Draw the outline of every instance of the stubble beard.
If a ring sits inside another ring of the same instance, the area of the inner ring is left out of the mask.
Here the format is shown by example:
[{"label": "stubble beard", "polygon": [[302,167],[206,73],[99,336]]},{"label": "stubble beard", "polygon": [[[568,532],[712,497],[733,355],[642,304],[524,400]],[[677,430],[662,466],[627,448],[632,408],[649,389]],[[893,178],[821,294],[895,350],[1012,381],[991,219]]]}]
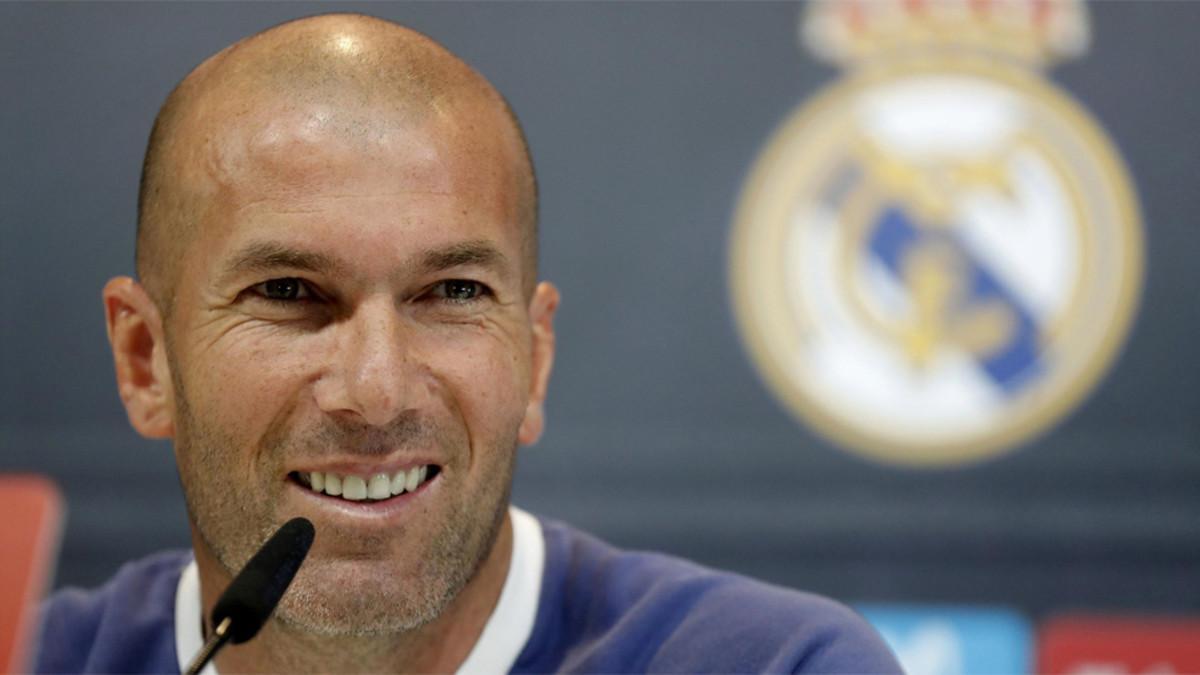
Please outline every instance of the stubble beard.
[{"label": "stubble beard", "polygon": [[[394,574],[347,575],[356,561],[346,558],[331,560],[309,555],[272,617],[288,631],[327,637],[367,637],[410,632],[437,619],[477,572],[493,548],[507,514],[516,441],[515,431],[510,446],[490,449],[511,458],[496,464],[492,478],[472,495],[463,484],[441,486],[452,498],[434,531],[426,537],[416,569],[397,569]],[[176,451],[178,470],[190,519],[201,540],[231,578],[283,522],[277,510],[284,488],[282,480],[268,480],[264,486],[240,486],[225,479],[242,449],[215,424],[204,422],[193,410],[172,367],[177,407]],[[263,445],[268,467],[279,467],[289,447],[304,447],[304,438],[281,438]],[[333,424],[302,435],[318,442],[343,433]],[[383,552],[389,541],[358,538],[366,552]],[[395,436],[437,432],[433,429],[413,432],[414,424],[407,421]],[[368,560],[369,565],[380,566],[380,561]],[[401,547],[407,540],[400,535]]]}]

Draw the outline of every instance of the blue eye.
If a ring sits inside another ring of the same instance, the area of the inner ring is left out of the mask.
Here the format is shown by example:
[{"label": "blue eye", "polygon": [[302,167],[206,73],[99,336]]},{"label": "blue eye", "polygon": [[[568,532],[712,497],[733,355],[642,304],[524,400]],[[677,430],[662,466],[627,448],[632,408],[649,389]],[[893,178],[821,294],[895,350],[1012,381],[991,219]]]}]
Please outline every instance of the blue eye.
[{"label": "blue eye", "polygon": [[293,301],[311,298],[311,293],[303,281],[297,278],[280,278],[267,281],[254,286],[252,290],[266,299],[276,301]]}]

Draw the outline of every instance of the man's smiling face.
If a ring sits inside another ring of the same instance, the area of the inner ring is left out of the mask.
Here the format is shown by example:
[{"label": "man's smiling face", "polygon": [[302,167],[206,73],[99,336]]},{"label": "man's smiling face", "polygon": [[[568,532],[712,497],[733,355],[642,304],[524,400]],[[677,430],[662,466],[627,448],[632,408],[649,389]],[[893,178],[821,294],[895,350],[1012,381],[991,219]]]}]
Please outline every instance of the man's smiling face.
[{"label": "man's smiling face", "polygon": [[413,119],[381,108],[349,112],[327,104],[272,100],[214,126],[188,157],[208,198],[177,266],[173,302],[163,324],[172,391],[176,454],[191,516],[197,557],[234,572],[274,528],[291,517],[306,516],[316,525],[316,543],[278,614],[285,623],[327,634],[370,634],[411,628],[433,620],[485,561],[504,522],[516,446],[535,441],[541,430],[541,402],[552,350],[550,322],[557,300],[552,286],[534,286],[520,198],[527,186],[519,143],[496,108],[475,100]]}]

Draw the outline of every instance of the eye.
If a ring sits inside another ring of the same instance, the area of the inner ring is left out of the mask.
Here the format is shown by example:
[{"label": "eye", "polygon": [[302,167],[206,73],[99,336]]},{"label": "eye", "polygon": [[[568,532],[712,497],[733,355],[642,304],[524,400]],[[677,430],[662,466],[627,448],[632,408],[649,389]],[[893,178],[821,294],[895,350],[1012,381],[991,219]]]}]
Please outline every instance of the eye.
[{"label": "eye", "polygon": [[489,288],[479,282],[461,279],[452,279],[440,282],[433,287],[432,293],[435,297],[442,298],[454,302],[470,302],[491,293]]},{"label": "eye", "polygon": [[284,302],[304,300],[311,298],[312,294],[305,282],[297,278],[289,278],[271,279],[254,286],[251,290],[266,299],[274,301]]}]

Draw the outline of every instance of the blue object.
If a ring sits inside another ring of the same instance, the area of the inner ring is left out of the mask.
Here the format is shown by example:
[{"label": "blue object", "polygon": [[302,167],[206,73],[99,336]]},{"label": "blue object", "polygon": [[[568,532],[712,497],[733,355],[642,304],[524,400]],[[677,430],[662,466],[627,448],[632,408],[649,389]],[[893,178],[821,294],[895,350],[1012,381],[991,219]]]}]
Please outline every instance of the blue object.
[{"label": "blue object", "polygon": [[1027,619],[1015,611],[1007,608],[979,606],[861,605],[856,607],[881,634],[898,657],[908,675],[1018,675],[1032,672],[1032,625]]}]

